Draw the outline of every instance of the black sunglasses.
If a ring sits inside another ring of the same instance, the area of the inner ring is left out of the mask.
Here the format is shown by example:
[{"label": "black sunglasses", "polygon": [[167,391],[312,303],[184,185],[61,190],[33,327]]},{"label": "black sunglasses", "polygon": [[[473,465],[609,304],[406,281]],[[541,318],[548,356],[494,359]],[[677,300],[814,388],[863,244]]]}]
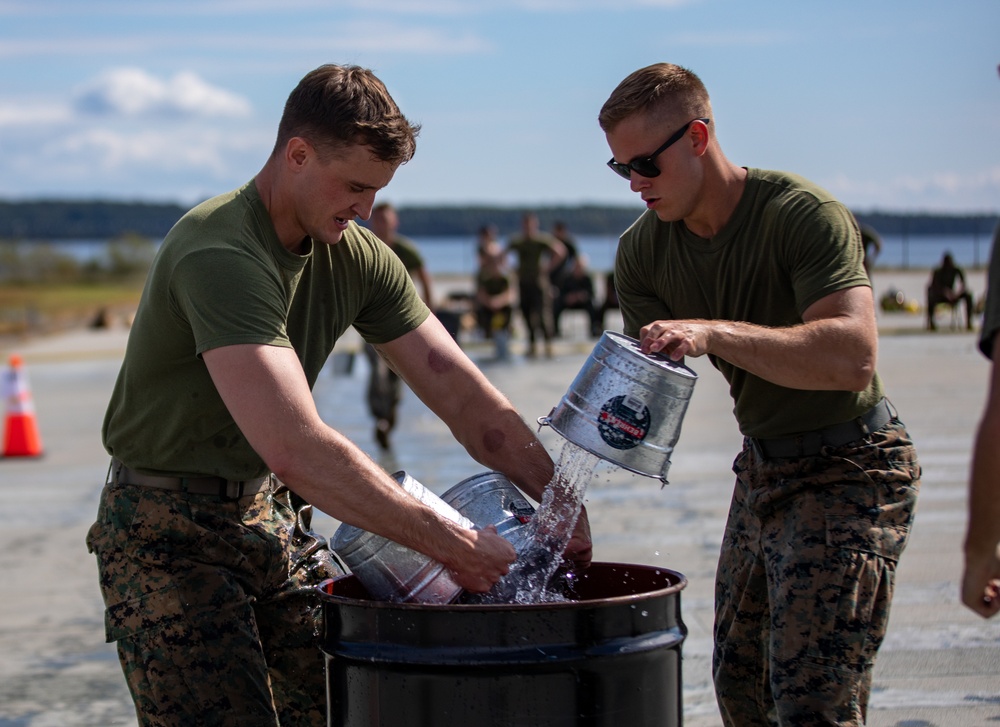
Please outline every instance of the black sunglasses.
[{"label": "black sunglasses", "polygon": [[660,170],[655,163],[655,158],[684,136],[691,124],[695,121],[700,121],[707,124],[711,121],[707,118],[698,118],[688,122],[673,134],[656,150],[650,156],[637,158],[627,163],[619,163],[613,158],[606,163],[612,170],[625,179],[630,179],[633,171],[646,178],[654,178],[660,174]]}]

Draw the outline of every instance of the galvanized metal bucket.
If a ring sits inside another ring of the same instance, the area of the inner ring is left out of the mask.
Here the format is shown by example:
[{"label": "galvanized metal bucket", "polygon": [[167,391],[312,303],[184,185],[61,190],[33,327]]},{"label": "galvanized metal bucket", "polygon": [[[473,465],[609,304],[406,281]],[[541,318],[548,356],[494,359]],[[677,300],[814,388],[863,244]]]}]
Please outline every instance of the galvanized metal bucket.
[{"label": "galvanized metal bucket", "polygon": [[524,550],[530,537],[528,525],[536,510],[510,480],[500,472],[490,471],[466,479],[457,484],[442,495],[441,499],[473,522],[480,529],[492,524],[496,526],[498,534],[508,540],[519,554]]},{"label": "galvanized metal bucket", "polygon": [[[336,530],[330,545],[374,599],[400,603],[405,602],[435,604],[447,604],[458,598],[463,590],[452,578],[449,571],[441,564],[427,556],[386,538],[344,523]],[[391,475],[409,494],[423,502],[445,517],[468,529],[474,529],[474,523],[427,489],[403,470]]]},{"label": "galvanized metal bucket", "polygon": [[663,355],[642,353],[636,340],[622,334],[605,331],[564,397],[548,416],[537,419],[540,425],[547,425],[569,441],[603,459],[638,474],[658,478],[666,485],[671,455],[680,435],[681,426],[697,377],[695,372]]}]

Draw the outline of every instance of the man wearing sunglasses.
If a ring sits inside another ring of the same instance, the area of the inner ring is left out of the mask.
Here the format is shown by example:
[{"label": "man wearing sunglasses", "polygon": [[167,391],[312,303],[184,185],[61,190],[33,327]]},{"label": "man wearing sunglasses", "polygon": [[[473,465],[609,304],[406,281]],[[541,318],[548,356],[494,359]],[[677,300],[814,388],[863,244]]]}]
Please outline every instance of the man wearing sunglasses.
[{"label": "man wearing sunglasses", "polygon": [[640,339],[642,350],[672,357],[707,355],[728,380],[745,445],[734,462],[736,482],[716,576],[714,678],[720,711],[726,725],[859,725],[865,722],[874,658],[886,630],[896,563],[904,547],[913,516],[920,470],[910,437],[887,401],[876,369],[877,334],[871,285],[864,269],[861,236],[851,213],[821,188],[793,174],[736,166],[722,152],[708,94],[698,76],[676,65],[660,63],[636,71],[619,84],[598,114],[613,156],[608,164],[644,201],[648,210],[622,235],[615,264],[616,285],[627,334]]}]

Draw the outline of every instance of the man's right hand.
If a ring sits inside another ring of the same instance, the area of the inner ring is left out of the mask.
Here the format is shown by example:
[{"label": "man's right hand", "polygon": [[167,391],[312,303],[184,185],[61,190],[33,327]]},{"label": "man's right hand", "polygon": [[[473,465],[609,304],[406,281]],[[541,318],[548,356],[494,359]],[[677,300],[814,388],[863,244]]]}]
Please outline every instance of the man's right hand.
[{"label": "man's right hand", "polygon": [[473,542],[473,551],[470,555],[467,550],[465,556],[444,565],[449,568],[456,583],[468,591],[480,593],[489,591],[500,578],[508,573],[509,567],[517,558],[517,554],[513,546],[505,539],[497,534],[496,526],[492,524],[481,530],[469,531]]}]

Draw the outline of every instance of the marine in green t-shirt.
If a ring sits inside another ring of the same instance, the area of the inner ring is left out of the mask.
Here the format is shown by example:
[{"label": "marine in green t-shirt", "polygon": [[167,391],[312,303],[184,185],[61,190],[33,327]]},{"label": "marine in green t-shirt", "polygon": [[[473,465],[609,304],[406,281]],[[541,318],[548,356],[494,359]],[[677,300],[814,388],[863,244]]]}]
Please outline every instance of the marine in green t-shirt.
[{"label": "marine in green t-shirt", "polygon": [[[738,166],[722,152],[708,92],[696,74],[675,64],[657,63],[634,71],[615,88],[598,115],[613,157],[607,163],[641,199],[648,210],[622,235],[615,263],[615,284],[626,328],[643,352],[678,359],[707,356],[728,382],[744,443],[732,465],[736,478],[716,571],[713,675],[722,724],[741,724],[746,715],[766,715],[778,724],[863,724],[876,652],[887,630],[896,563],[905,548],[915,509],[921,471],[912,440],[884,393],[876,368],[878,337],[871,286],[865,271],[860,231],[851,213],[822,188],[795,175]],[[701,416],[694,401],[686,416]],[[674,457],[683,457],[683,436]]]},{"label": "marine in green t-shirt", "polygon": [[528,357],[536,356],[536,342],[539,337],[543,338],[547,357],[552,355],[551,343],[554,333],[552,314],[553,299],[549,274],[551,268],[558,265],[566,256],[565,247],[558,239],[539,230],[537,215],[529,212],[522,215],[522,228],[520,233],[511,238],[506,251],[515,254],[518,262],[516,272],[518,287],[518,305],[526,326],[528,335]]},{"label": "marine in green t-shirt", "polygon": [[[317,586],[344,572],[324,539],[308,528],[312,506],[360,529],[387,537],[444,565],[456,585],[471,592],[487,592],[507,571],[517,552],[494,528],[464,529],[404,489],[356,445],[320,416],[310,390],[338,338],[351,325],[385,357],[479,463],[502,473],[538,502],[555,470],[551,458],[521,416],[463,352],[419,297],[401,259],[353,220],[370,215],[376,195],[413,154],[418,129],[403,116],[381,81],[365,68],[325,64],[306,75],[287,98],[273,151],[258,174],[246,186],[198,205],[178,222],[163,241],[148,277],[101,433],[113,461],[86,544],[96,556],[105,606],[105,634],[117,651],[141,724],[325,724],[327,720],[325,661],[318,646],[321,612]],[[590,562],[590,532],[583,512],[565,553],[579,562]]]},{"label": "marine in green t-shirt", "polygon": [[[369,379],[366,395],[366,401],[370,413],[375,420],[374,439],[384,449],[390,449],[390,435],[396,425],[398,408],[402,395],[402,383],[398,375],[371,344],[366,344],[364,351],[369,364]],[[388,202],[381,202],[374,207],[370,219],[371,230],[379,238],[386,248],[394,253],[414,281],[419,283],[424,302],[429,308],[432,304],[432,284],[422,256],[414,243],[398,233],[399,219],[394,206]]]}]

